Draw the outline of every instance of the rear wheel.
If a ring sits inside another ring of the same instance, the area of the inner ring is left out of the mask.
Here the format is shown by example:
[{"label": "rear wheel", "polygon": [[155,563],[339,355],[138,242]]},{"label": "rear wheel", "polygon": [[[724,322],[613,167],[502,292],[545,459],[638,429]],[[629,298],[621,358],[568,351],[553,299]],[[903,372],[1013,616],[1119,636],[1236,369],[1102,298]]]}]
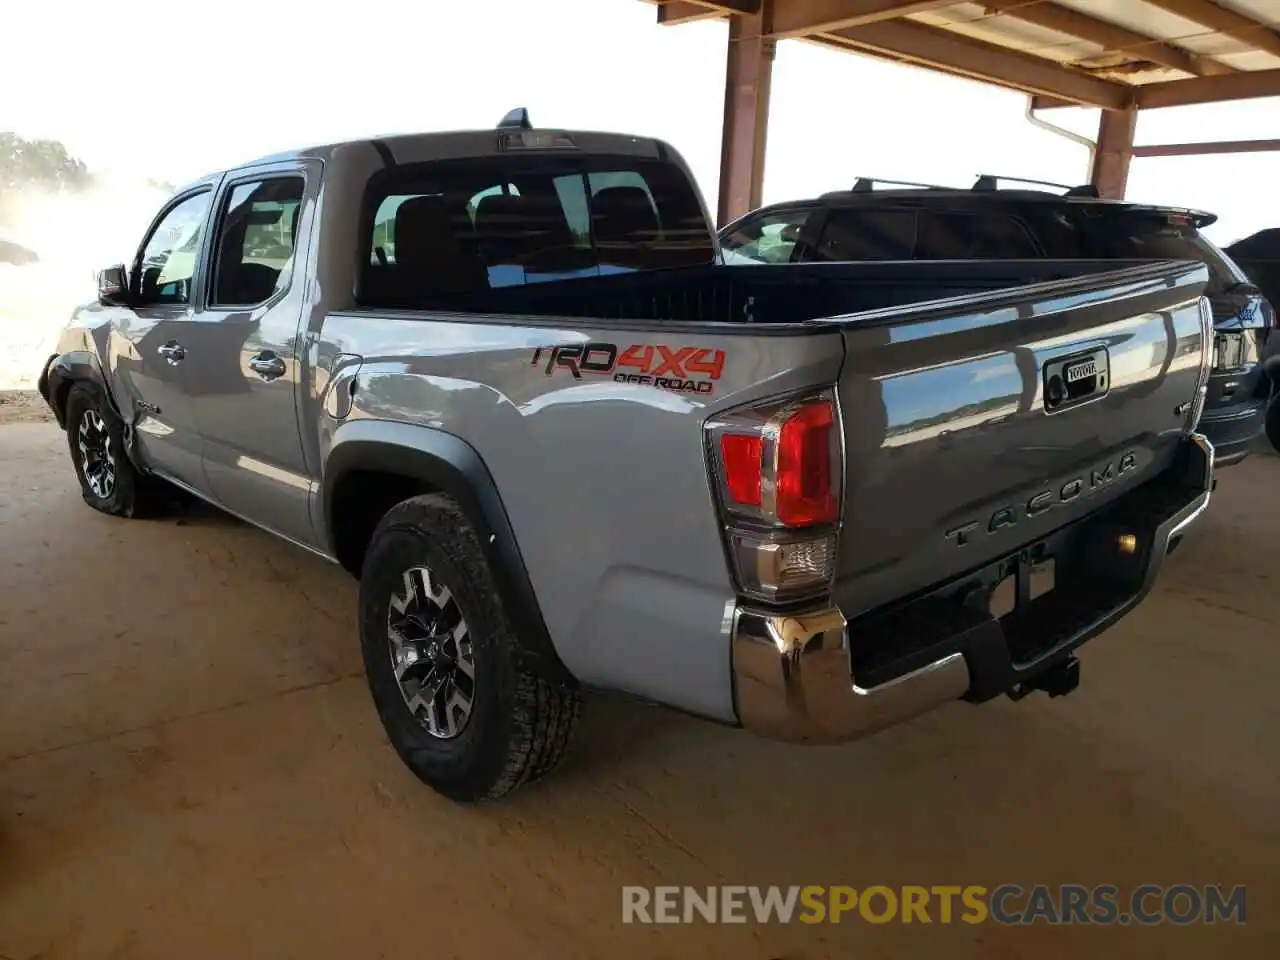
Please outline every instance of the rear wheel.
[{"label": "rear wheel", "polygon": [[153,512],[164,501],[157,482],[136,470],[125,451],[123,424],[99,391],[82,384],[71,388],[66,405],[67,435],[71,457],[85,502],[101,512],[124,517],[137,517]]},{"label": "rear wheel", "polygon": [[523,660],[516,627],[510,622],[473,529],[458,506],[443,496],[425,495],[408,500],[393,508],[379,523],[366,554],[360,585],[360,632],[367,679],[384,729],[403,762],[425,783],[450,798],[463,802],[497,798],[551,770],[564,756],[582,704],[578,689],[535,673]]}]

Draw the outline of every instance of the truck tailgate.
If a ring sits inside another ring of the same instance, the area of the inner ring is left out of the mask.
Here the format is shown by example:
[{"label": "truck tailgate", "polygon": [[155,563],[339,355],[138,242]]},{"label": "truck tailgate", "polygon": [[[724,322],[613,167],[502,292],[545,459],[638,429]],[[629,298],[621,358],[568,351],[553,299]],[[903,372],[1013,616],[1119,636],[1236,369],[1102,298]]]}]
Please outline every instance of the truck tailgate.
[{"label": "truck tailgate", "polygon": [[846,352],[838,386],[847,463],[844,520],[835,592],[848,617],[992,562],[1095,510],[1168,467],[1199,409],[1195,401],[1207,374],[1207,345],[1211,343],[1211,316],[1201,294],[1209,275],[1201,264],[1162,262],[1068,280],[841,318]]}]

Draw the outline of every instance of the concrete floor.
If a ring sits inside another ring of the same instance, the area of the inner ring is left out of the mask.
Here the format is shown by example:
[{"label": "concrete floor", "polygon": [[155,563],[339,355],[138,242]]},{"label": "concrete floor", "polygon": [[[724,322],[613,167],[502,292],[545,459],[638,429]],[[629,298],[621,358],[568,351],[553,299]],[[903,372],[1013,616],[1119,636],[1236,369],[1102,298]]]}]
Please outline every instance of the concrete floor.
[{"label": "concrete floor", "polygon": [[[954,706],[861,743],[837,748],[793,749],[659,710],[594,697],[575,754],[555,777],[496,806],[458,808],[417,784],[386,745],[363,684],[354,632],[355,584],[334,567],[233,520],[202,510],[180,520],[133,522],[103,518],[80,503],[61,435],[47,422],[0,426],[0,958],[338,958],[410,957],[629,958],[1078,957],[1273,956],[1280,931],[1280,506],[1280,459],[1262,455],[1224,473],[1213,509],[1168,566],[1155,597],[1085,652],[1083,687],[1071,698]],[[1248,884],[1248,926],[1121,928],[871,925],[855,918],[836,926],[622,926],[621,884],[985,884]]]}]

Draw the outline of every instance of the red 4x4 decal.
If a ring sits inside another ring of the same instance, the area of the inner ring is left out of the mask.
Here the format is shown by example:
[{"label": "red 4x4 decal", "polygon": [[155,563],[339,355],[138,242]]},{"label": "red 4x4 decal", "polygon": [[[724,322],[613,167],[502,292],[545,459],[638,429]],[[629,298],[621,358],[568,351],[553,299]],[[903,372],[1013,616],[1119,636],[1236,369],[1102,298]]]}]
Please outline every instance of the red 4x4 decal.
[{"label": "red 4x4 decal", "polygon": [[575,379],[581,380],[584,374],[609,375],[617,382],[634,383],[687,393],[709,394],[722,375],[726,357],[723,350],[702,347],[635,344],[623,347],[609,342],[593,341],[582,344],[536,348],[530,365],[545,363],[544,374],[551,377],[557,370],[565,370]]}]

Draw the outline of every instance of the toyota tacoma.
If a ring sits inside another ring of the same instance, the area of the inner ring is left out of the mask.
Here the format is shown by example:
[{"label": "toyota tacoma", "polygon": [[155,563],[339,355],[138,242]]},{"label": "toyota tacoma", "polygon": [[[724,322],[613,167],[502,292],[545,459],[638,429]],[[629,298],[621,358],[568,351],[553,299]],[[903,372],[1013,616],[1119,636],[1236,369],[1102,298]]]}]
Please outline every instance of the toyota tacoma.
[{"label": "toyota tacoma", "polygon": [[129,263],[101,271],[97,300],[76,310],[39,382],[65,433],[85,502],[122,518],[162,510],[180,488],[342,566],[359,578],[359,635],[373,701],[392,745],[418,778],[457,801],[495,798],[552,770],[566,750],[586,688],[618,691],[770,737],[805,743],[845,741],[951,701],[1071,691],[1078,681],[1077,648],[1139,604],[1179,535],[1210,501],[1213,450],[1195,428],[1205,399],[1213,332],[1202,262],[1029,260],[724,266],[703,201],[680,154],[659,140],[613,134],[535,129],[516,111],[496,129],[365,140],[283,153],[204,178],[182,189],[159,211]]}]

